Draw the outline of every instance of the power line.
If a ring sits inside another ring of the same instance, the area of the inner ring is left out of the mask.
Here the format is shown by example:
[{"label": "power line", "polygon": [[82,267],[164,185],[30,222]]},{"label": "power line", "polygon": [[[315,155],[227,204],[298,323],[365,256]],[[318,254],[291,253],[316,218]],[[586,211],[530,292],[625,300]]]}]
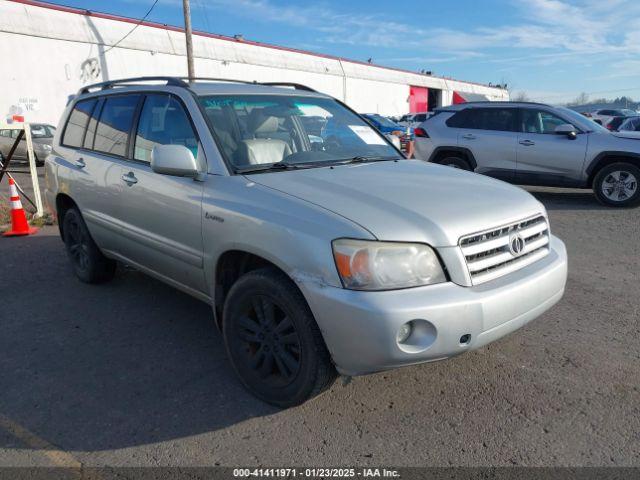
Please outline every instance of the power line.
[{"label": "power line", "polygon": [[132,29],[119,40],[114,44],[103,52],[103,55],[110,51],[123,41],[144,22],[149,15],[157,4],[159,0],[155,0],[144,16],[136,24]]}]

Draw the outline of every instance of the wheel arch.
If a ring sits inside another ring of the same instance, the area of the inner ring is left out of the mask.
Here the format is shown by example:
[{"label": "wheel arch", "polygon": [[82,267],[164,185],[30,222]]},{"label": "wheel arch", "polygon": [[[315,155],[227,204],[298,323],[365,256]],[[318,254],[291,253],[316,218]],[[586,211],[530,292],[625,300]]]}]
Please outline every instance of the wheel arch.
[{"label": "wheel arch", "polygon": [[437,163],[448,155],[454,154],[455,155],[464,155],[464,159],[468,161],[473,171],[478,167],[477,162],[472,152],[468,148],[456,146],[440,146],[435,148],[430,157],[428,161],[433,163]]},{"label": "wheel arch", "polygon": [[64,193],[58,193],[55,200],[56,206],[56,214],[58,221],[58,225],[60,234],[62,238],[64,238],[63,227],[63,223],[64,213],[71,208],[77,208],[76,202],[68,195]]},{"label": "wheel arch", "polygon": [[587,186],[592,188],[595,177],[600,170],[605,167],[614,163],[629,163],[640,168],[640,154],[638,153],[619,151],[606,151],[597,155],[588,166],[586,170],[587,176]]},{"label": "wheel arch", "polygon": [[276,269],[290,280],[299,289],[293,278],[288,274],[284,268],[272,260],[268,259],[261,255],[242,249],[229,249],[220,254],[215,264],[214,283],[213,306],[215,314],[215,321],[218,328],[222,329],[222,308],[230,290],[234,283],[244,274],[254,270],[267,267]]}]

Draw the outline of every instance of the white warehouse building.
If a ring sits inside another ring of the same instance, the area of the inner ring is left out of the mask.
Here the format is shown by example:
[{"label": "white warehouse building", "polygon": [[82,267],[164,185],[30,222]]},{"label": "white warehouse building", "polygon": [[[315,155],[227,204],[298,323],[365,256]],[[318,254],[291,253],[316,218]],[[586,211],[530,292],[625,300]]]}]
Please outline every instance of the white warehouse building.
[{"label": "white warehouse building", "polygon": [[[69,97],[84,85],[117,78],[141,76],[186,76],[186,58],[184,33],[181,28],[144,21],[128,35],[138,20],[51,4],[33,0],[5,0],[0,3],[0,56],[3,60],[0,78],[0,121],[23,118],[29,122],[57,123]],[[359,112],[394,115],[430,110],[438,106],[480,99],[493,100],[508,100],[506,89],[428,75],[320,54],[202,32],[194,32],[193,38],[196,76],[224,78],[264,82],[271,81],[300,83],[340,99]]]}]

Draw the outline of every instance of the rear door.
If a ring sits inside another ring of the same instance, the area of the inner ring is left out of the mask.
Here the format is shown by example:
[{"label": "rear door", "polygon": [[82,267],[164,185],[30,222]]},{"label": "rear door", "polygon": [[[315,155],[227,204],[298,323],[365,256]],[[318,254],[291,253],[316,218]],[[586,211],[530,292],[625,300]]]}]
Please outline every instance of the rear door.
[{"label": "rear door", "polygon": [[457,129],[457,136],[458,146],[470,150],[477,164],[476,172],[512,182],[515,178],[516,165],[517,137],[516,129],[517,123],[517,108],[505,107],[488,107],[486,108],[469,108],[459,112],[446,121],[447,125]]},{"label": "rear door", "polygon": [[137,103],[140,99],[140,95],[119,95],[80,100],[74,107],[64,128],[61,143],[61,154],[66,162],[59,162],[71,179],[69,183],[70,195],[78,205],[85,221],[95,241],[103,250],[114,251],[118,249],[120,232],[119,211],[119,198],[123,188],[119,180],[122,163],[127,153],[126,147],[130,127]]},{"label": "rear door", "polygon": [[537,185],[560,186],[580,186],[588,141],[588,133],[578,133],[577,138],[571,139],[566,135],[555,134],[555,129],[558,125],[570,123],[570,120],[561,117],[557,114],[546,109],[534,107],[530,108],[522,108],[520,112],[517,156],[518,160],[516,179],[518,183]]},{"label": "rear door", "polygon": [[134,136],[130,139],[131,157],[123,167],[119,181],[123,189],[121,201],[122,238],[121,253],[133,263],[146,268],[168,279],[201,292],[206,292],[203,266],[202,209],[203,182],[188,178],[157,174],[150,168],[151,150],[156,145],[175,144],[187,146],[202,165],[203,154],[192,122],[179,98],[169,94],[146,94],[140,109]]}]

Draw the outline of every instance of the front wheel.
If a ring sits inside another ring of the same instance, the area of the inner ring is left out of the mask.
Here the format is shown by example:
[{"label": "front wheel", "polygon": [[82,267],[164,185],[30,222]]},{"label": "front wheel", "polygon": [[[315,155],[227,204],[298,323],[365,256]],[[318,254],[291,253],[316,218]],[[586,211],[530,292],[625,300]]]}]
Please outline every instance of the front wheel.
[{"label": "front wheel", "polygon": [[65,212],[63,219],[63,237],[67,252],[76,276],[82,281],[86,283],[102,283],[112,279],[115,273],[116,267],[116,262],[105,257],[94,242],[80,213],[76,208],[71,208]]},{"label": "front wheel", "polygon": [[632,164],[620,162],[612,164],[602,168],[594,178],[593,187],[594,193],[599,201],[605,205],[615,207],[633,207],[640,204],[640,189],[637,184],[640,179],[640,168]]},{"label": "front wheel", "polygon": [[267,268],[252,271],[242,276],[232,287],[225,302],[223,317],[223,334],[226,348],[232,364],[245,387],[256,396],[268,403],[285,408],[297,405],[319,394],[331,386],[337,375],[319,329],[303,296],[291,280],[275,268]]}]

